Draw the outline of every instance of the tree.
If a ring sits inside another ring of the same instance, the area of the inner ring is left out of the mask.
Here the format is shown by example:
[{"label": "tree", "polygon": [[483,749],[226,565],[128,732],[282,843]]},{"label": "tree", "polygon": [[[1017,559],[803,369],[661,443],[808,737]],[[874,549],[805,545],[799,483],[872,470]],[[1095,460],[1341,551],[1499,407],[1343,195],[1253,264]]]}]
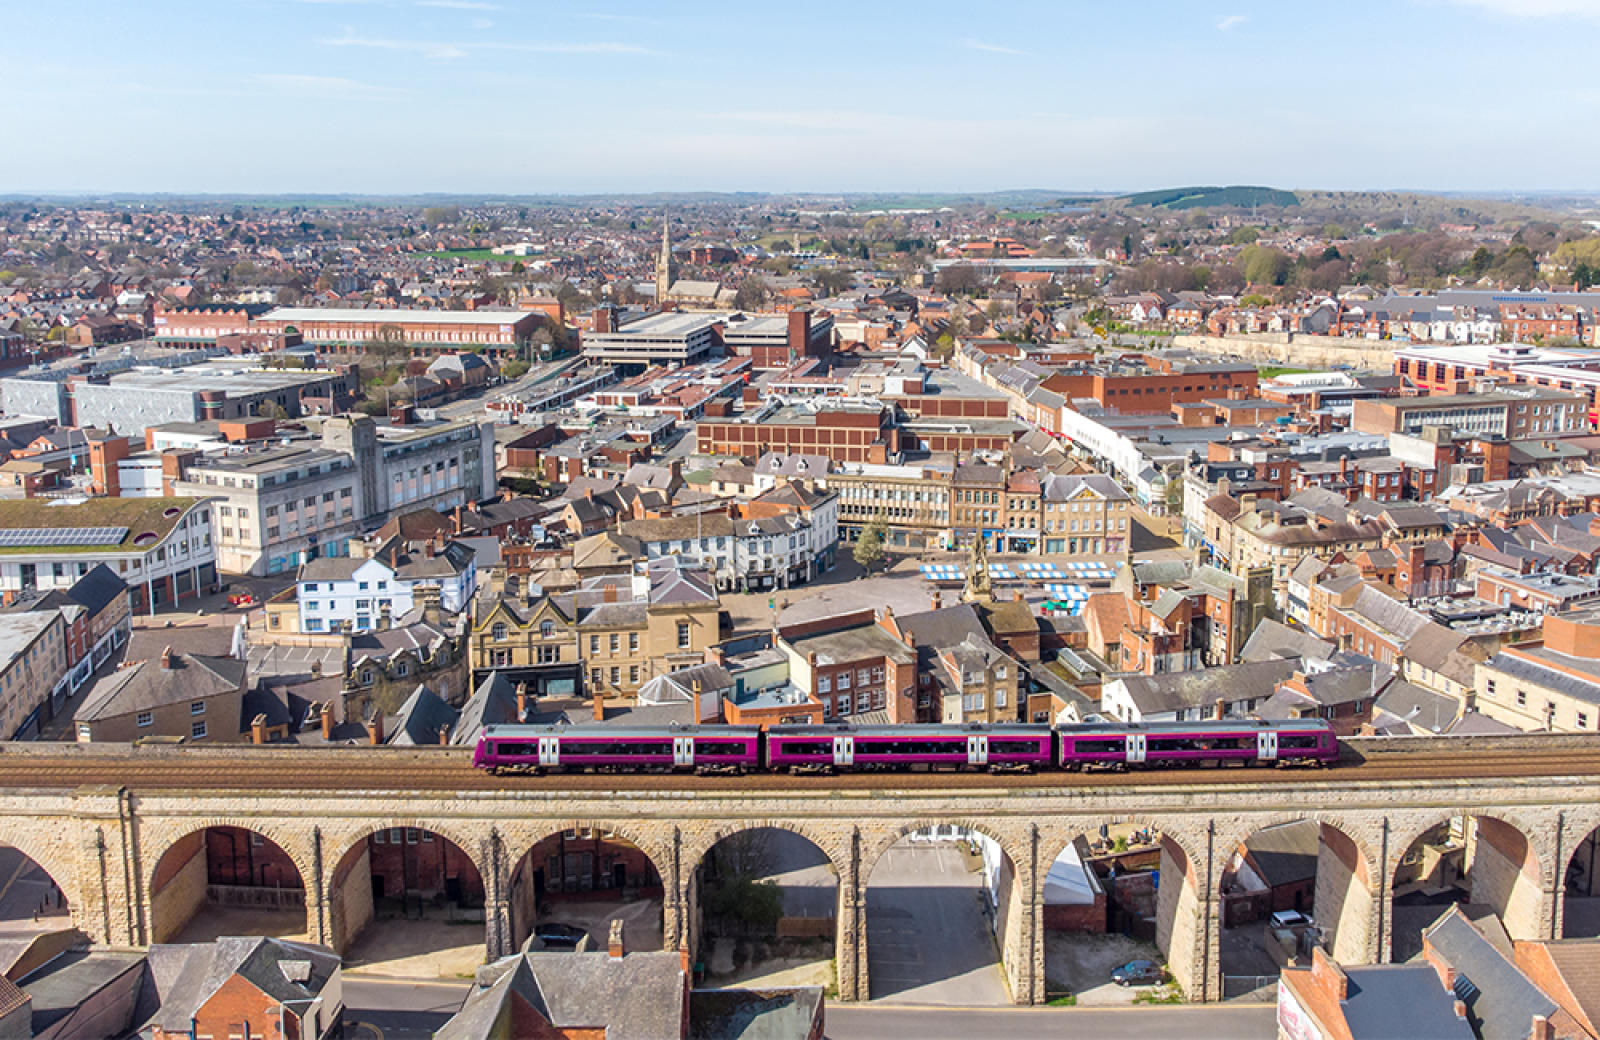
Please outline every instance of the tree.
[{"label": "tree", "polygon": [[934,288],[939,292],[948,294],[974,291],[980,284],[978,272],[971,264],[955,264],[940,269],[935,279]]},{"label": "tree", "polygon": [[363,344],[363,353],[377,359],[386,371],[397,360],[406,356],[409,350],[404,330],[400,326],[390,323],[386,323],[378,327],[374,336]]},{"label": "tree", "polygon": [[765,307],[770,301],[773,294],[770,286],[765,279],[757,275],[749,275],[741,284],[735,295],[734,304],[735,308],[742,311],[759,310]]},{"label": "tree", "polygon": [[822,268],[815,272],[813,280],[815,285],[827,296],[832,296],[847,290],[854,285],[854,274],[848,270],[837,268]]},{"label": "tree", "polygon": [[883,561],[885,557],[885,547],[887,528],[884,516],[880,514],[873,518],[862,532],[853,550],[853,557],[857,563],[861,565],[869,575],[875,565]]}]

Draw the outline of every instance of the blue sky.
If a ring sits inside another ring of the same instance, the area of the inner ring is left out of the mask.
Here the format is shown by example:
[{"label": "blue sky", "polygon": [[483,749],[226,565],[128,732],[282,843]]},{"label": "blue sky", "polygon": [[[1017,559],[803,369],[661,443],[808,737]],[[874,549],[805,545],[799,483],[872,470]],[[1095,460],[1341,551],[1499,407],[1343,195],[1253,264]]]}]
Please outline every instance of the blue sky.
[{"label": "blue sky", "polygon": [[1217,0],[950,2],[540,3],[504,0],[0,0],[8,88],[0,192],[358,192],[567,193],[667,190],[838,191],[978,191],[1028,187],[1074,190],[1144,189],[1194,183],[1258,183],[1299,189],[1600,190],[1600,89],[1585,72],[1600,35],[1600,0]]}]

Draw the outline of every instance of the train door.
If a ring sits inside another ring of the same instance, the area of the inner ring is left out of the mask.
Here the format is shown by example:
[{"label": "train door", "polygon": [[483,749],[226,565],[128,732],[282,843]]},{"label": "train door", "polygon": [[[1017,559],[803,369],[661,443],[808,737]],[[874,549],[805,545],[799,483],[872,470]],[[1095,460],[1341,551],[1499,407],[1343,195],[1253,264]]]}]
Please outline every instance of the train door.
[{"label": "train door", "polygon": [[1126,751],[1126,761],[1130,764],[1140,764],[1146,762],[1147,744],[1147,738],[1145,734],[1129,734],[1127,738]]},{"label": "train door", "polygon": [[1257,737],[1257,759],[1261,761],[1274,761],[1278,759],[1279,742],[1277,730],[1262,730]]},{"label": "train door", "polygon": [[674,766],[694,766],[695,753],[693,737],[674,737],[673,742],[673,752]]},{"label": "train door", "polygon": [[833,764],[837,766],[853,766],[854,752],[854,742],[852,736],[835,736],[833,740]]},{"label": "train door", "polygon": [[968,736],[967,741],[967,760],[969,765],[983,766],[988,764],[989,750],[987,736]]},{"label": "train door", "polygon": [[560,743],[559,738],[551,737],[541,737],[538,741],[538,749],[539,765],[544,766],[556,766],[560,764]]}]

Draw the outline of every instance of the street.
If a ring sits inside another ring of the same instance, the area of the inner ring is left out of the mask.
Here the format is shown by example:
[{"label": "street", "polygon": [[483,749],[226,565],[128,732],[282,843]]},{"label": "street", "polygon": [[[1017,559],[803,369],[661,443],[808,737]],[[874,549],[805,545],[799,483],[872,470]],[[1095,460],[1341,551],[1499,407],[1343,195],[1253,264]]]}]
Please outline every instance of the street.
[{"label": "street", "polygon": [[1278,1034],[1273,1006],[1208,1005],[1105,1008],[1063,1008],[925,1009],[894,1006],[827,1004],[825,1033],[829,1040],[986,1040],[1062,1040],[1079,1037],[1097,1040],[1155,1040],[1182,1036],[1186,1040],[1270,1040]]},{"label": "street", "polygon": [[429,1040],[460,1006],[471,986],[468,982],[427,982],[402,979],[388,979],[346,974],[344,980],[346,1040]]},{"label": "street", "polygon": [[984,913],[980,874],[969,869],[968,859],[953,842],[916,846],[902,844],[890,849],[873,869],[866,895],[870,989],[873,1000],[888,998],[900,1003],[966,1006],[1006,1005],[1010,1003],[989,921]]}]

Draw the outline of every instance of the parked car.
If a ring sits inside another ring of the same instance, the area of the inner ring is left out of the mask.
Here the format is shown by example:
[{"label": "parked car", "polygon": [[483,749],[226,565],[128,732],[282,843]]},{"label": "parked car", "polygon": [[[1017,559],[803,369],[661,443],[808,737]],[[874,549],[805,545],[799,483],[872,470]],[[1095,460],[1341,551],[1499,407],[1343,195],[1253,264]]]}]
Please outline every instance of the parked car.
[{"label": "parked car", "polygon": [[1111,973],[1112,981],[1124,987],[1138,985],[1156,985],[1161,983],[1164,977],[1164,972],[1161,966],[1149,960],[1140,959],[1129,962],[1114,969]]},{"label": "parked car", "polygon": [[1269,920],[1270,926],[1275,929],[1286,929],[1311,925],[1312,921],[1308,916],[1298,911],[1289,910],[1271,913]]},{"label": "parked car", "polygon": [[586,930],[580,927],[554,922],[535,925],[534,935],[542,944],[545,951],[575,950],[587,936]]}]

